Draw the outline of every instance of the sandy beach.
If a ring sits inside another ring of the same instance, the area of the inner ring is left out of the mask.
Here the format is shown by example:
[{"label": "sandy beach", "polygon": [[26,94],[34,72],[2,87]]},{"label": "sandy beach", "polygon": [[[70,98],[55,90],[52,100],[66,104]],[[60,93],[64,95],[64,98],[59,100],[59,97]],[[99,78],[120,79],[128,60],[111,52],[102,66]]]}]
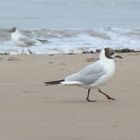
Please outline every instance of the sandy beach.
[{"label": "sandy beach", "polygon": [[60,79],[79,70],[90,63],[89,60],[97,61],[98,54],[67,55],[20,55],[14,56],[4,55],[0,56],[0,139],[3,140],[139,140],[140,138],[140,77],[139,73],[140,71],[140,53],[125,53],[121,54],[125,59],[116,59],[116,73],[113,79],[106,85],[100,88],[104,91],[117,100],[113,101],[109,101],[96,90],[92,90],[92,94],[90,98],[96,99],[98,101],[94,103],[88,103],[86,100],[87,90],[77,87],[51,86],[44,86],[43,83],[47,81]]}]

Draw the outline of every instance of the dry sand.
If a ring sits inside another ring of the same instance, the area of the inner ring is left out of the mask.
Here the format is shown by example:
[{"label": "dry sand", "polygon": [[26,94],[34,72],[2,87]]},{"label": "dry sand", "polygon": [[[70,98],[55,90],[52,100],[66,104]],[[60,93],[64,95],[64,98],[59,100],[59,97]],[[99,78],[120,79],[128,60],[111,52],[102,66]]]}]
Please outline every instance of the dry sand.
[{"label": "dry sand", "polygon": [[13,56],[0,56],[0,129],[0,140],[140,140],[140,67],[140,53],[127,53],[123,54],[124,60],[116,59],[116,76],[106,85],[101,89],[103,90],[116,99],[116,101],[109,101],[102,95],[95,90],[93,90],[90,98],[96,99],[97,103],[88,103],[85,99],[87,94],[87,90],[77,87],[49,86],[47,87],[42,84],[46,81],[60,79],[79,70],[92,62],[87,62],[87,58],[93,58],[97,59],[98,55],[97,54],[79,55],[59,55],[49,56],[45,55]]}]

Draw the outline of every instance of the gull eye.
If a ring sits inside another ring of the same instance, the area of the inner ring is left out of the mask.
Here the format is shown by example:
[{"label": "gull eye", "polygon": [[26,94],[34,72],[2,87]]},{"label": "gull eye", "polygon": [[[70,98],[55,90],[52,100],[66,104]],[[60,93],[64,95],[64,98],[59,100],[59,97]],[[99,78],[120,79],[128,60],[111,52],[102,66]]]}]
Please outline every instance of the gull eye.
[{"label": "gull eye", "polygon": [[115,52],[113,51],[109,54],[114,55]]}]

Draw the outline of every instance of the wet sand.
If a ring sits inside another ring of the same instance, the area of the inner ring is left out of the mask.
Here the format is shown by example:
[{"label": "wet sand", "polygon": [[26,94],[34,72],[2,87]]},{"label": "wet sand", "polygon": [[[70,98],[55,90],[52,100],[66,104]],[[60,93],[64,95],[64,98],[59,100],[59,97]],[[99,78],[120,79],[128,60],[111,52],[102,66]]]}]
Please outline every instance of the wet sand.
[{"label": "wet sand", "polygon": [[100,88],[104,91],[117,100],[115,101],[109,101],[96,90],[92,90],[92,94],[90,98],[96,99],[97,103],[88,103],[86,100],[87,90],[77,87],[51,86],[44,86],[42,82],[60,79],[79,70],[90,63],[90,57],[94,61],[98,58],[98,54],[68,55],[53,55],[55,56],[42,55],[4,56],[0,56],[0,129],[0,139],[3,140],[139,140],[140,138],[140,86],[140,53],[126,53],[121,55],[125,58],[122,60],[116,58],[116,74],[112,80],[106,85]]}]

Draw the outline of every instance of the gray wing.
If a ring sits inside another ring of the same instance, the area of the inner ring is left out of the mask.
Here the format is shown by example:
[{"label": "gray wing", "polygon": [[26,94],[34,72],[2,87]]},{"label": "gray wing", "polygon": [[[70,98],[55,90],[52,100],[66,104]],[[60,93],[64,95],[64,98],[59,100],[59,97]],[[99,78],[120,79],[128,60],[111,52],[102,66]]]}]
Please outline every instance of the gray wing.
[{"label": "gray wing", "polygon": [[36,44],[38,42],[33,38],[28,37],[24,36],[22,36],[19,38],[19,42],[20,41],[24,42],[25,45],[31,46]]},{"label": "gray wing", "polygon": [[82,83],[86,85],[89,85],[93,83],[105,74],[106,72],[104,68],[100,62],[98,61],[94,63],[89,65],[80,71],[76,73],[66,77],[65,80],[68,81],[77,81]]}]

